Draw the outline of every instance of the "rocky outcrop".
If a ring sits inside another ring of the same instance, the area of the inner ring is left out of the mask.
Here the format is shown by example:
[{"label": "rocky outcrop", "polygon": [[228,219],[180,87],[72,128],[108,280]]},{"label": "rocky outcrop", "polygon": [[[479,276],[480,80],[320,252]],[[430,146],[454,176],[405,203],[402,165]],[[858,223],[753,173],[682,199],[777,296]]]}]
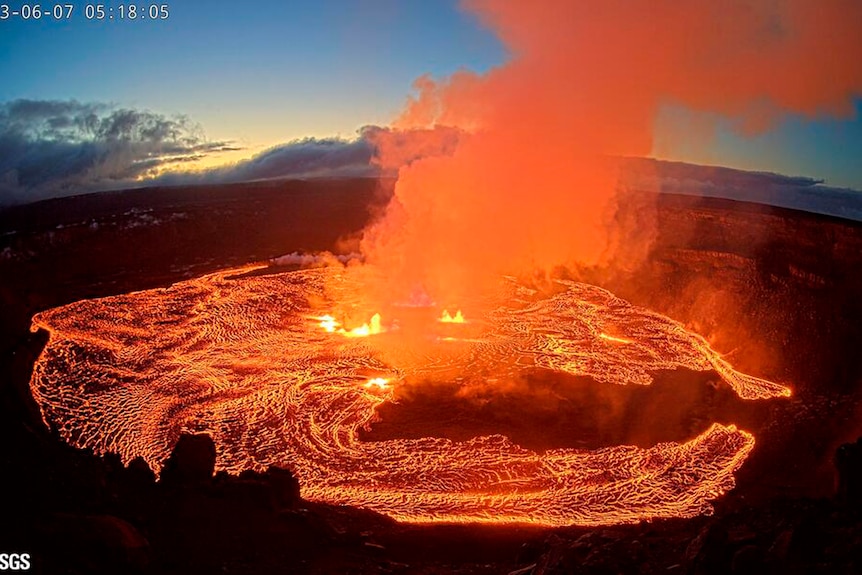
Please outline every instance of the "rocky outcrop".
[{"label": "rocky outcrop", "polygon": [[263,473],[249,470],[242,472],[237,478],[223,473],[218,475],[215,484],[215,492],[220,496],[244,502],[249,505],[272,510],[277,512],[297,509],[301,501],[299,483],[290,470],[275,466],[271,466]]},{"label": "rocky outcrop", "polygon": [[165,463],[161,473],[160,480],[161,484],[167,487],[180,487],[201,486],[210,483],[214,473],[216,457],[216,450],[214,442],[210,436],[203,434],[194,435],[188,434],[181,435],[170,456]]}]

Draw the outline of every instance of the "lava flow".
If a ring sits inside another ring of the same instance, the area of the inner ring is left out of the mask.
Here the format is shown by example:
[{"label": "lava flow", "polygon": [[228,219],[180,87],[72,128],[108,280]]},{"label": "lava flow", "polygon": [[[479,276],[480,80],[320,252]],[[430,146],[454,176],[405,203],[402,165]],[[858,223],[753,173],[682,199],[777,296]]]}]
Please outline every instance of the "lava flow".
[{"label": "lava flow", "polygon": [[710,512],[710,502],[733,486],[733,476],[754,446],[753,436],[735,427],[716,424],[685,443],[662,443],[646,449],[623,445],[596,450],[556,449],[537,454],[498,434],[458,442],[434,437],[362,442],[358,433],[374,421],[380,404],[397,400],[398,386],[429,381],[458,381],[467,386],[514,378],[528,368],[587,376],[599,382],[648,385],[657,369],[715,370],[741,397],[751,399],[789,395],[788,388],[734,371],[704,340],[666,317],[631,305],[598,287],[562,281],[553,295],[540,294],[507,277],[478,314],[430,309],[420,343],[395,309],[375,315],[352,310],[367,323],[354,328],[335,308],[349,309],[358,292],[343,270],[328,268],[266,275],[237,275],[244,270],[217,273],[158,289],[71,304],[35,315],[32,326],[50,331],[50,341],[36,365],[30,386],[46,420],[72,445],[120,454],[125,461],[141,455],[157,469],[182,431],[210,433],[217,444],[217,467],[233,473],[277,464],[297,473],[305,499],[367,508],[409,522],[518,522],[552,525],[627,523],[657,517],[687,517]]}]

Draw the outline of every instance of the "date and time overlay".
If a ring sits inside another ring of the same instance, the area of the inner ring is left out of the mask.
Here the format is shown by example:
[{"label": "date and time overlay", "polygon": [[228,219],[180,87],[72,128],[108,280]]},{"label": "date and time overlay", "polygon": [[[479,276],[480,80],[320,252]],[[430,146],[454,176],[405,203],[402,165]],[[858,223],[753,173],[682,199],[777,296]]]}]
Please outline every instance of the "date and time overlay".
[{"label": "date and time overlay", "polygon": [[0,27],[4,21],[69,21],[75,19],[81,19],[91,21],[162,21],[170,19],[171,7],[168,3],[150,3],[146,2],[110,4],[106,3],[35,3],[10,4],[0,3]]}]

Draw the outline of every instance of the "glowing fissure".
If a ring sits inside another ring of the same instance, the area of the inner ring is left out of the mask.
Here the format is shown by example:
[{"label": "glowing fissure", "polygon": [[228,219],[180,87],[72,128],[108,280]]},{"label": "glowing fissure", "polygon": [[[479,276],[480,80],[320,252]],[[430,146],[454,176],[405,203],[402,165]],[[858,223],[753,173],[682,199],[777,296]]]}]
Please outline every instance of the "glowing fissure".
[{"label": "glowing fissure", "polygon": [[363,442],[358,433],[373,422],[380,404],[397,399],[397,387],[405,382],[461,376],[466,386],[514,377],[526,367],[546,369],[621,384],[650,384],[652,370],[682,368],[717,371],[742,398],[765,398],[790,394],[779,384],[738,373],[699,337],[668,318],[633,306],[594,286],[564,281],[562,291],[546,298],[506,278],[498,295],[470,323],[450,328],[471,331],[465,338],[428,336],[419,354],[397,329],[367,338],[347,337],[321,307],[334,308],[332,285],[340,302],[348,301],[355,286],[337,269],[321,269],[230,279],[237,270],[221,272],[160,289],[71,304],[35,315],[32,326],[50,331],[50,341],[36,364],[30,387],[46,418],[72,445],[120,454],[126,461],[141,455],[157,470],[181,431],[210,432],[217,443],[217,468],[235,472],[278,464],[295,470],[306,499],[363,507],[410,522],[525,522],[547,525],[624,523],[659,517],[685,517],[710,512],[710,501],[734,486],[733,475],[755,444],[752,435],[733,426],[716,425],[685,443],[664,443],[645,449],[625,445],[596,450],[554,449],[541,454],[519,447],[500,434],[459,442],[434,437]]}]

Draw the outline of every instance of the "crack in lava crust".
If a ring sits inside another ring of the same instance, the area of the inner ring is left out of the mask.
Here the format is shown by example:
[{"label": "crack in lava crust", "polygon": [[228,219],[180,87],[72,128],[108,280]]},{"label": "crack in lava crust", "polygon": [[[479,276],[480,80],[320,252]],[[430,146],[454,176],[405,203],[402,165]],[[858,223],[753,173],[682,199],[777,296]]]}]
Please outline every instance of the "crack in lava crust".
[{"label": "crack in lava crust", "polygon": [[[218,447],[217,468],[235,472],[277,464],[295,470],[305,499],[364,507],[409,522],[519,522],[552,525],[624,523],[659,517],[687,517],[712,511],[709,502],[734,486],[733,475],[753,448],[754,438],[744,430],[717,424],[685,444],[665,443],[646,449],[626,445],[596,450],[554,449],[541,454],[519,447],[500,434],[460,442],[434,437],[361,442],[358,433],[375,419],[377,406],[394,399],[397,382],[460,375],[487,380],[513,377],[526,367],[554,370],[621,384],[650,384],[650,371],[680,367],[717,371],[741,397],[757,399],[790,394],[783,386],[736,372],[702,339],[668,318],[633,306],[594,286],[562,281],[560,293],[543,297],[507,278],[485,316],[472,323],[470,338],[438,337],[413,354],[396,331],[366,338],[348,338],[323,330],[315,319],[334,294],[345,301],[356,295],[347,274],[332,268],[236,278],[247,268],[212,274],[167,288],[75,303],[35,315],[32,326],[50,331],[50,341],[35,366],[31,387],[45,419],[73,445],[120,454],[125,461],[140,455],[157,469],[182,431],[211,433]],[[367,385],[375,377],[386,377],[392,385]]]}]

